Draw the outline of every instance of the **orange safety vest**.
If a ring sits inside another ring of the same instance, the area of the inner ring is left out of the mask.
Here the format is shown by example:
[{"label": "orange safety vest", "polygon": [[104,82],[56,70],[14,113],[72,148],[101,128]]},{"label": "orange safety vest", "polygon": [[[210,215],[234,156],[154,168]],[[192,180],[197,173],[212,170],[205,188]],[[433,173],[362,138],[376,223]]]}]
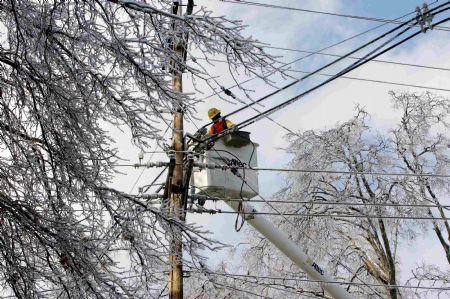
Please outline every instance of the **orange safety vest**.
[{"label": "orange safety vest", "polygon": [[221,119],[213,123],[211,127],[210,126],[209,134],[218,134],[228,128],[227,123],[228,122],[224,119]]}]

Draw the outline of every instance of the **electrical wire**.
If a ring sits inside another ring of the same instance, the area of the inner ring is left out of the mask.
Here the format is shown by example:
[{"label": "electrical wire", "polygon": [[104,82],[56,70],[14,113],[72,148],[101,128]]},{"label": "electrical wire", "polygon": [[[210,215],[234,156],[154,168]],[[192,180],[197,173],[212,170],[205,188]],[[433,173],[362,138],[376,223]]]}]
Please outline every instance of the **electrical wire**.
[{"label": "electrical wire", "polygon": [[[396,285],[391,285],[368,283],[347,282],[341,281],[326,282],[328,283],[350,285],[355,285],[357,286],[364,285],[376,287],[383,287],[389,289],[395,288],[414,289],[439,290],[450,290],[450,287],[444,287],[422,286]],[[310,279],[295,278],[277,277],[267,276],[263,276],[239,274],[234,274],[214,272],[209,271],[208,274],[220,276],[240,277],[244,277],[258,279],[276,280],[289,281],[310,282],[317,283],[321,283],[322,281]]]},{"label": "electrical wire", "polygon": [[[410,84],[395,82],[380,80],[362,78],[356,77],[344,76],[340,76],[339,79],[343,79],[360,81],[367,82],[382,84],[385,84],[398,86],[409,87],[422,89],[439,91],[450,92],[450,89],[441,88],[425,86],[421,85]],[[316,75],[330,77],[334,76],[330,74],[318,73],[314,75]],[[303,73],[305,74],[310,72],[298,70],[291,70],[293,72]]]},{"label": "electrical wire", "polygon": [[[315,10],[305,9],[293,7],[283,6],[263,3],[251,1],[237,0],[236,1],[232,0],[221,0],[219,1],[235,4],[254,6],[269,8],[282,9],[284,10],[295,11],[313,13],[317,14],[328,15],[339,17],[349,18],[361,20],[371,21],[383,23],[388,23],[397,24],[402,23],[395,20],[371,17],[361,16],[355,15],[343,14],[331,12],[327,12]],[[450,31],[450,27],[438,27],[435,29],[445,31]]]},{"label": "electrical wire", "polygon": [[[405,207],[412,208],[437,208],[450,209],[450,205],[442,205],[420,204],[413,204],[391,203],[369,203],[347,202],[321,201],[301,201],[279,200],[262,200],[252,199],[247,202],[256,203],[265,203],[288,204],[293,204],[316,205],[326,205],[349,206],[379,207],[386,207],[401,208]],[[236,202],[242,201],[242,199],[235,199],[221,198],[209,196],[203,199],[206,200],[215,202],[219,201]],[[147,202],[148,205],[154,205],[161,204],[161,199],[153,199]],[[92,210],[74,209],[71,211],[78,212],[84,212],[86,211],[91,212]],[[202,188],[194,186],[195,188],[205,192]],[[137,196],[137,198],[141,198],[143,196]],[[212,210],[213,214],[216,210]],[[206,209],[205,212],[209,212]]]},{"label": "electrical wire", "polygon": [[[143,168],[136,180],[134,182],[129,192],[131,194],[135,187],[138,183],[144,172],[146,168]],[[172,120],[169,125],[167,127],[164,133],[163,134],[162,138],[163,140],[168,131],[171,128]],[[153,152],[148,160],[149,163],[156,152]],[[162,146],[157,143],[157,146],[164,150],[164,148],[162,148]]]},{"label": "electrical wire", "polygon": [[[450,71],[450,68],[448,68],[433,66],[419,64],[415,64],[396,61],[376,59],[374,59],[370,61],[372,62],[397,65],[404,66],[427,69],[445,71]],[[342,57],[343,55],[334,54],[328,53],[319,53],[312,51],[282,47],[270,46],[264,46],[267,48],[294,52],[303,53],[313,54],[322,56],[337,57]],[[360,60],[361,58],[362,57],[349,56],[345,58],[347,59]],[[216,60],[221,62],[225,62],[226,61]],[[205,59],[203,58],[196,58],[199,59]],[[209,59],[213,61],[215,60],[213,59]]]},{"label": "electrical wire", "polygon": [[[165,167],[164,167],[160,173],[155,177],[151,183],[144,187],[144,189],[139,193],[143,194],[148,191],[151,187],[157,185],[156,182],[167,169],[169,167],[167,166]],[[164,183],[160,183],[159,185],[165,185],[164,184]]]},{"label": "electrical wire", "polygon": [[[450,219],[449,217],[433,217],[411,216],[405,216],[371,215],[365,215],[343,214],[323,214],[319,213],[315,214],[309,214],[287,213],[261,212],[252,212],[251,215],[268,215],[279,216],[286,217],[284,216],[304,217],[302,218],[311,217],[315,217],[346,218],[357,218],[380,219],[384,219],[407,220],[420,220],[443,221],[449,221]],[[198,210],[192,209],[187,211],[197,213],[201,213],[206,212],[212,214],[236,214],[237,212],[233,211],[211,210]],[[267,201],[263,201],[267,203]]]},{"label": "electrical wire", "polygon": [[[243,128],[250,125],[259,120],[263,117],[272,114],[277,111],[297,101],[313,91],[333,81],[339,77],[364,64],[375,57],[377,57],[416,36],[422,32],[418,31],[412,34],[391,46],[376,54],[362,62],[347,68],[321,83],[311,88],[306,91],[287,100],[265,111],[242,122],[237,125],[234,130]],[[219,138],[230,133],[233,130],[228,129],[219,134],[215,136],[205,140],[206,141],[211,141]],[[450,17],[443,20],[432,25],[443,23],[450,20]],[[448,9],[446,7],[443,11]]]},{"label": "electrical wire", "polygon": [[[120,167],[127,167],[140,168],[144,168],[161,167],[165,167],[165,165],[163,164],[160,165],[162,166],[156,166],[151,164],[151,162],[148,162],[144,164],[137,163],[133,164],[111,164],[111,166]],[[176,163],[173,165],[184,165],[181,163]],[[159,163],[166,163],[164,162],[157,162]]]},{"label": "electrical wire", "polygon": [[216,164],[218,168],[229,168],[244,169],[258,171],[267,171],[286,172],[309,173],[316,173],[337,174],[360,175],[383,176],[393,176],[416,177],[420,177],[443,178],[450,178],[450,174],[437,174],[415,173],[399,173],[383,172],[351,171],[326,170],[314,169],[296,169],[274,168],[252,167],[234,166],[230,166],[226,165]]},{"label": "electrical wire", "polygon": [[[256,203],[265,203],[288,204],[294,204],[317,205],[326,205],[349,206],[379,207],[389,207],[400,208],[404,207],[413,208],[437,208],[450,209],[450,205],[441,205],[419,204],[412,204],[390,203],[368,203],[346,202],[320,201],[300,201],[278,200],[262,200],[252,199],[247,202]],[[211,197],[209,196],[203,199],[215,202],[217,201],[238,202],[244,201],[241,199],[234,199]],[[161,204],[161,199],[154,199],[146,203],[149,205],[154,205]],[[74,209],[71,211],[77,212],[94,211],[92,210]],[[196,187],[194,188],[201,190],[205,192],[202,188]],[[211,210],[210,212],[215,213],[215,210]],[[205,212],[209,212],[209,210],[205,210]],[[138,195],[137,198],[141,198]]]},{"label": "electrical wire", "polygon": [[[188,270],[184,270],[183,272],[193,274],[197,273],[232,278],[236,277],[241,278],[248,278],[262,280],[279,280],[283,282],[288,281],[302,282],[311,283],[321,283],[322,281],[304,278],[298,278],[280,277],[256,275],[246,274],[224,273],[217,272],[213,271],[207,271],[201,272]],[[390,285],[370,283],[347,282],[343,281],[331,281],[326,283],[336,284],[340,284],[354,286],[363,286],[382,287],[388,289],[417,289],[437,291],[449,291],[450,287],[421,286],[421,285],[416,286],[406,285]],[[62,291],[64,289],[60,288],[61,289],[55,288],[57,289],[47,289],[38,291],[39,294]],[[270,287],[269,284],[264,284],[260,282],[244,281],[246,282],[263,286]],[[129,279],[142,277],[139,275],[131,275],[133,276],[120,277],[120,279]],[[2,299],[16,298],[16,295],[5,295],[0,297]],[[283,289],[274,288],[278,290],[284,291]],[[282,286],[282,284],[276,284]]]},{"label": "electrical wire", "polygon": [[[342,206],[362,206],[373,207],[371,206],[380,207],[399,207],[422,208],[439,208],[450,209],[450,205],[441,205],[423,204],[419,204],[389,203],[367,203],[347,202],[325,201],[321,200],[313,201],[301,201],[279,200],[262,200],[252,199],[248,202],[259,202],[264,203],[266,202],[284,204],[297,204],[320,205],[337,205]],[[206,197],[205,200],[215,201],[224,200],[232,202],[240,201],[240,199],[227,199],[215,197]]]},{"label": "electrical wire", "polygon": [[[288,63],[282,64],[280,68],[285,67],[302,60],[329,49],[339,45],[356,38],[370,32],[387,25],[387,23],[385,23],[368,29],[355,35],[349,37],[313,52],[309,54],[296,59]],[[222,88],[218,91],[214,90],[212,94],[205,97],[201,100],[205,100],[217,94],[233,88],[240,85],[251,81],[260,77],[255,76],[241,82],[228,87],[229,88]],[[399,20],[410,15],[416,12],[410,12],[399,17],[394,20]],[[270,71],[269,73],[261,78],[266,78],[275,73]],[[236,110],[226,115],[225,117],[238,112]],[[291,83],[281,88],[288,88]],[[266,98],[272,96],[269,94],[264,97]],[[438,1],[435,1],[429,5],[436,3]]]},{"label": "electrical wire", "polygon": [[[338,79],[343,79],[360,81],[376,83],[382,84],[386,84],[398,86],[418,88],[421,89],[434,90],[439,91],[450,92],[450,89],[441,88],[418,85],[404,83],[388,81],[379,80],[364,78],[344,76],[342,76]],[[307,74],[312,73],[309,71],[305,71],[293,69],[289,69],[288,72]],[[324,76],[331,77],[335,75],[322,73],[317,73],[313,75],[316,76]],[[209,59],[209,60],[223,63],[227,63],[227,61],[223,60],[213,59]],[[450,69],[444,69],[449,71],[450,71]],[[338,54],[337,57],[341,57]],[[197,58],[200,59],[204,59],[202,58]]]},{"label": "electrical wire", "polygon": [[[270,97],[278,93],[319,72],[338,62],[364,48],[387,36],[410,23],[415,21],[415,18],[408,20],[383,34],[344,55],[327,64],[304,76],[264,96],[259,99],[241,107],[223,116],[227,117],[250,107],[265,100]],[[303,93],[295,98],[284,102],[276,107],[286,104],[287,105],[297,100],[307,94],[332,81],[357,67],[358,67],[371,60],[367,58],[362,64],[352,64],[352,66],[346,68],[346,72],[342,71],[329,79]],[[386,49],[370,58],[373,59],[417,35],[422,31],[418,31],[417,33]],[[449,4],[449,1],[430,10],[431,12]],[[384,25],[380,25],[376,27],[368,30],[373,30]],[[437,12],[440,13],[448,9],[445,8]],[[318,51],[319,52],[332,47],[330,46]],[[445,22],[448,19],[436,23],[432,25]],[[264,115],[272,114],[268,110]],[[303,57],[304,58],[314,55],[310,54]],[[210,122],[203,127],[210,125]],[[274,107],[273,109],[278,109]]]},{"label": "electrical wire", "polygon": [[361,175],[384,176],[392,176],[415,177],[427,177],[446,178],[450,178],[450,174],[430,174],[418,173],[420,174],[414,173],[401,173],[379,172],[372,172],[360,171],[362,172],[354,171],[340,171],[328,170],[306,169],[295,169],[273,168],[268,168],[258,167],[254,168],[250,167],[243,167],[246,169],[250,169],[256,171],[270,171],[285,172],[308,173],[315,173],[338,174]]},{"label": "electrical wire", "polygon": [[[306,278],[289,278],[283,277],[263,276],[247,274],[222,273],[215,271],[211,271],[207,270],[202,272],[190,270],[185,270],[182,272],[191,273],[198,273],[203,274],[205,273],[210,275],[236,277],[245,277],[259,279],[269,279],[276,280],[293,281],[308,282],[319,283],[323,282],[323,281]],[[329,283],[335,284],[356,285],[365,285],[377,287],[394,288],[420,289],[437,290],[450,290],[450,287],[444,287],[422,286],[400,285],[390,285],[380,284],[364,283],[337,281],[330,281]],[[130,275],[132,276],[121,277],[121,279],[125,279],[138,278],[142,276],[138,275]],[[157,272],[157,273],[168,274],[168,271]]]},{"label": "electrical wire", "polygon": [[[268,288],[276,290],[293,294],[297,295],[302,294],[302,298],[305,298],[305,296],[309,298],[316,298],[316,296],[312,297],[307,296],[301,287],[300,289],[290,286],[285,285],[287,284],[276,284],[262,283],[258,281],[250,281],[245,279],[238,276],[229,276],[223,275],[225,276],[232,279],[237,280],[243,283],[260,286],[264,288]],[[266,296],[256,295],[259,297],[263,298],[267,298]],[[207,271],[209,272],[205,272],[205,273],[210,274],[211,272]],[[276,287],[279,286],[281,287]]]}]

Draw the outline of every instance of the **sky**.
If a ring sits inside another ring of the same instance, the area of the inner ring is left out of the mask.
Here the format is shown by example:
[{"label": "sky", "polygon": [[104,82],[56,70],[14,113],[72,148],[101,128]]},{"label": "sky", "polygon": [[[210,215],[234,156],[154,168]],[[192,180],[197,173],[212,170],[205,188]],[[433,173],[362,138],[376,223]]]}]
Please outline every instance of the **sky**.
[{"label": "sky", "polygon": [[[357,20],[334,16],[225,3],[218,0],[195,0],[197,7],[205,6],[215,14],[243,21],[247,26],[244,33],[272,46],[311,51],[315,51],[381,24],[365,20]],[[355,104],[363,106],[372,115],[372,123],[381,130],[387,130],[400,118],[392,109],[388,94],[389,90],[411,90],[421,92],[425,90],[375,83],[340,79],[312,93],[285,109],[272,115],[275,120],[295,131],[327,129],[353,116]],[[407,0],[399,1],[377,0],[335,1],[331,0],[267,1],[259,0],[259,2],[344,14],[389,19],[394,19],[413,11],[417,5],[422,5],[423,1]],[[450,68],[450,32],[434,30],[421,35],[392,51],[382,55],[380,59]],[[449,71],[433,70],[371,62],[351,72],[348,76],[441,88],[450,88],[450,75]],[[286,145],[284,137],[285,131],[268,120],[262,120],[247,128],[251,133],[253,141],[259,144],[258,159],[260,167],[268,166],[283,167],[290,160],[283,150]],[[401,245],[399,256],[402,263],[401,279],[405,279],[413,267],[422,260],[440,265],[444,257],[435,239],[429,240],[425,234],[413,249],[407,244]],[[214,237],[230,244],[245,242],[245,234],[234,232],[234,215],[218,215],[194,214],[188,216],[188,221],[200,224],[211,231]],[[211,107],[217,107],[226,113],[239,107],[212,96],[197,106],[196,125],[202,125],[208,121],[206,111]],[[298,84],[265,102],[266,108],[299,93],[322,81],[325,77],[316,76]],[[377,30],[329,49],[325,53],[343,54],[394,26],[386,25]],[[275,173],[260,173],[260,193],[268,198],[282,186],[283,177]],[[124,174],[117,177],[114,182],[116,187],[127,192],[137,192],[137,187],[131,190],[141,173],[140,169],[124,169]],[[292,64],[293,69],[311,71],[330,61],[328,57],[314,56]],[[128,137],[119,137],[117,145],[123,156],[133,162],[138,162],[138,149],[130,147]],[[255,99],[275,89],[255,79],[244,86],[254,90],[251,96]],[[218,63],[209,70],[218,76],[224,86],[231,86],[232,82],[225,64]],[[269,52],[279,56],[279,61],[290,62],[306,54],[268,49]],[[136,186],[150,183],[157,171],[145,170]],[[227,257],[227,252],[207,253],[211,266]],[[250,110],[232,117],[232,121],[237,123],[255,114]],[[185,130],[192,133],[196,131],[194,124],[187,121]],[[154,154],[151,161],[160,161],[165,159],[164,155]],[[276,86],[282,86],[290,82],[275,78]],[[186,77],[185,92],[194,91]],[[205,93],[196,96],[201,99],[212,92],[205,87]],[[337,72],[337,67],[323,71],[329,73]],[[448,97],[450,92],[441,91],[436,93]],[[227,209],[223,203],[216,203],[217,208]],[[233,89],[240,98],[245,99],[244,95]],[[151,154],[146,154],[144,160],[150,159]],[[346,60],[340,67],[352,61]],[[120,132],[112,132],[118,137]]]}]

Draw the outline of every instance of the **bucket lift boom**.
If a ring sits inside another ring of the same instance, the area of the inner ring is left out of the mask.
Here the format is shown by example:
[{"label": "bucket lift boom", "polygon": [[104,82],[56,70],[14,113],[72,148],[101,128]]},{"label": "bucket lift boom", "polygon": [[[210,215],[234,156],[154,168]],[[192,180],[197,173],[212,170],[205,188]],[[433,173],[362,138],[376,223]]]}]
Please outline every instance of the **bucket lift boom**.
[{"label": "bucket lift boom", "polygon": [[[304,252],[301,246],[291,241],[285,233],[279,229],[271,222],[261,215],[254,214],[257,212],[247,201],[242,201],[242,209],[249,217],[245,220],[282,252],[293,262],[307,274],[311,279],[319,281],[321,285],[333,298],[340,299],[348,299],[353,298],[336,280],[326,273],[324,271],[319,265],[308,257]],[[233,210],[238,211],[239,201],[228,201],[224,199],[225,203],[230,206]]]},{"label": "bucket lift boom", "polygon": [[[302,247],[290,240],[286,234],[275,226],[272,222],[257,213],[256,209],[250,205],[248,200],[243,200],[258,195],[258,177],[256,171],[250,169],[257,166],[257,144],[251,142],[247,132],[236,132],[237,138],[226,139],[222,138],[216,141],[213,149],[207,150],[203,156],[199,157],[199,161],[195,164],[199,169],[193,172],[191,184],[200,190],[199,195],[191,195],[191,198],[203,199],[209,196],[214,196],[228,204],[232,209],[238,212],[240,202],[242,206],[240,211],[245,213],[247,222],[265,237],[308,275],[312,279],[319,282],[326,292],[336,299],[347,299],[354,298],[335,280],[329,275],[314,261],[305,254]],[[225,165],[229,166],[235,158],[240,163],[245,162],[249,167],[244,174],[244,169],[237,169],[235,174],[223,169],[216,169],[216,166]],[[242,200],[228,200],[232,198],[239,198]]]}]

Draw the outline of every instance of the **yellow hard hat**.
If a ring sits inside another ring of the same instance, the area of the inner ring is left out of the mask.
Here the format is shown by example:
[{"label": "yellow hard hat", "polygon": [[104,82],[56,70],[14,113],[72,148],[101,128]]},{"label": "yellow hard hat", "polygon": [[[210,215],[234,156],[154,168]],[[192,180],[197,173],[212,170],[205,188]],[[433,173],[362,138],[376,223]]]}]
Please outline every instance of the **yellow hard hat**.
[{"label": "yellow hard hat", "polygon": [[211,120],[212,119],[216,116],[221,112],[219,109],[215,108],[212,108],[208,110],[208,116]]}]

